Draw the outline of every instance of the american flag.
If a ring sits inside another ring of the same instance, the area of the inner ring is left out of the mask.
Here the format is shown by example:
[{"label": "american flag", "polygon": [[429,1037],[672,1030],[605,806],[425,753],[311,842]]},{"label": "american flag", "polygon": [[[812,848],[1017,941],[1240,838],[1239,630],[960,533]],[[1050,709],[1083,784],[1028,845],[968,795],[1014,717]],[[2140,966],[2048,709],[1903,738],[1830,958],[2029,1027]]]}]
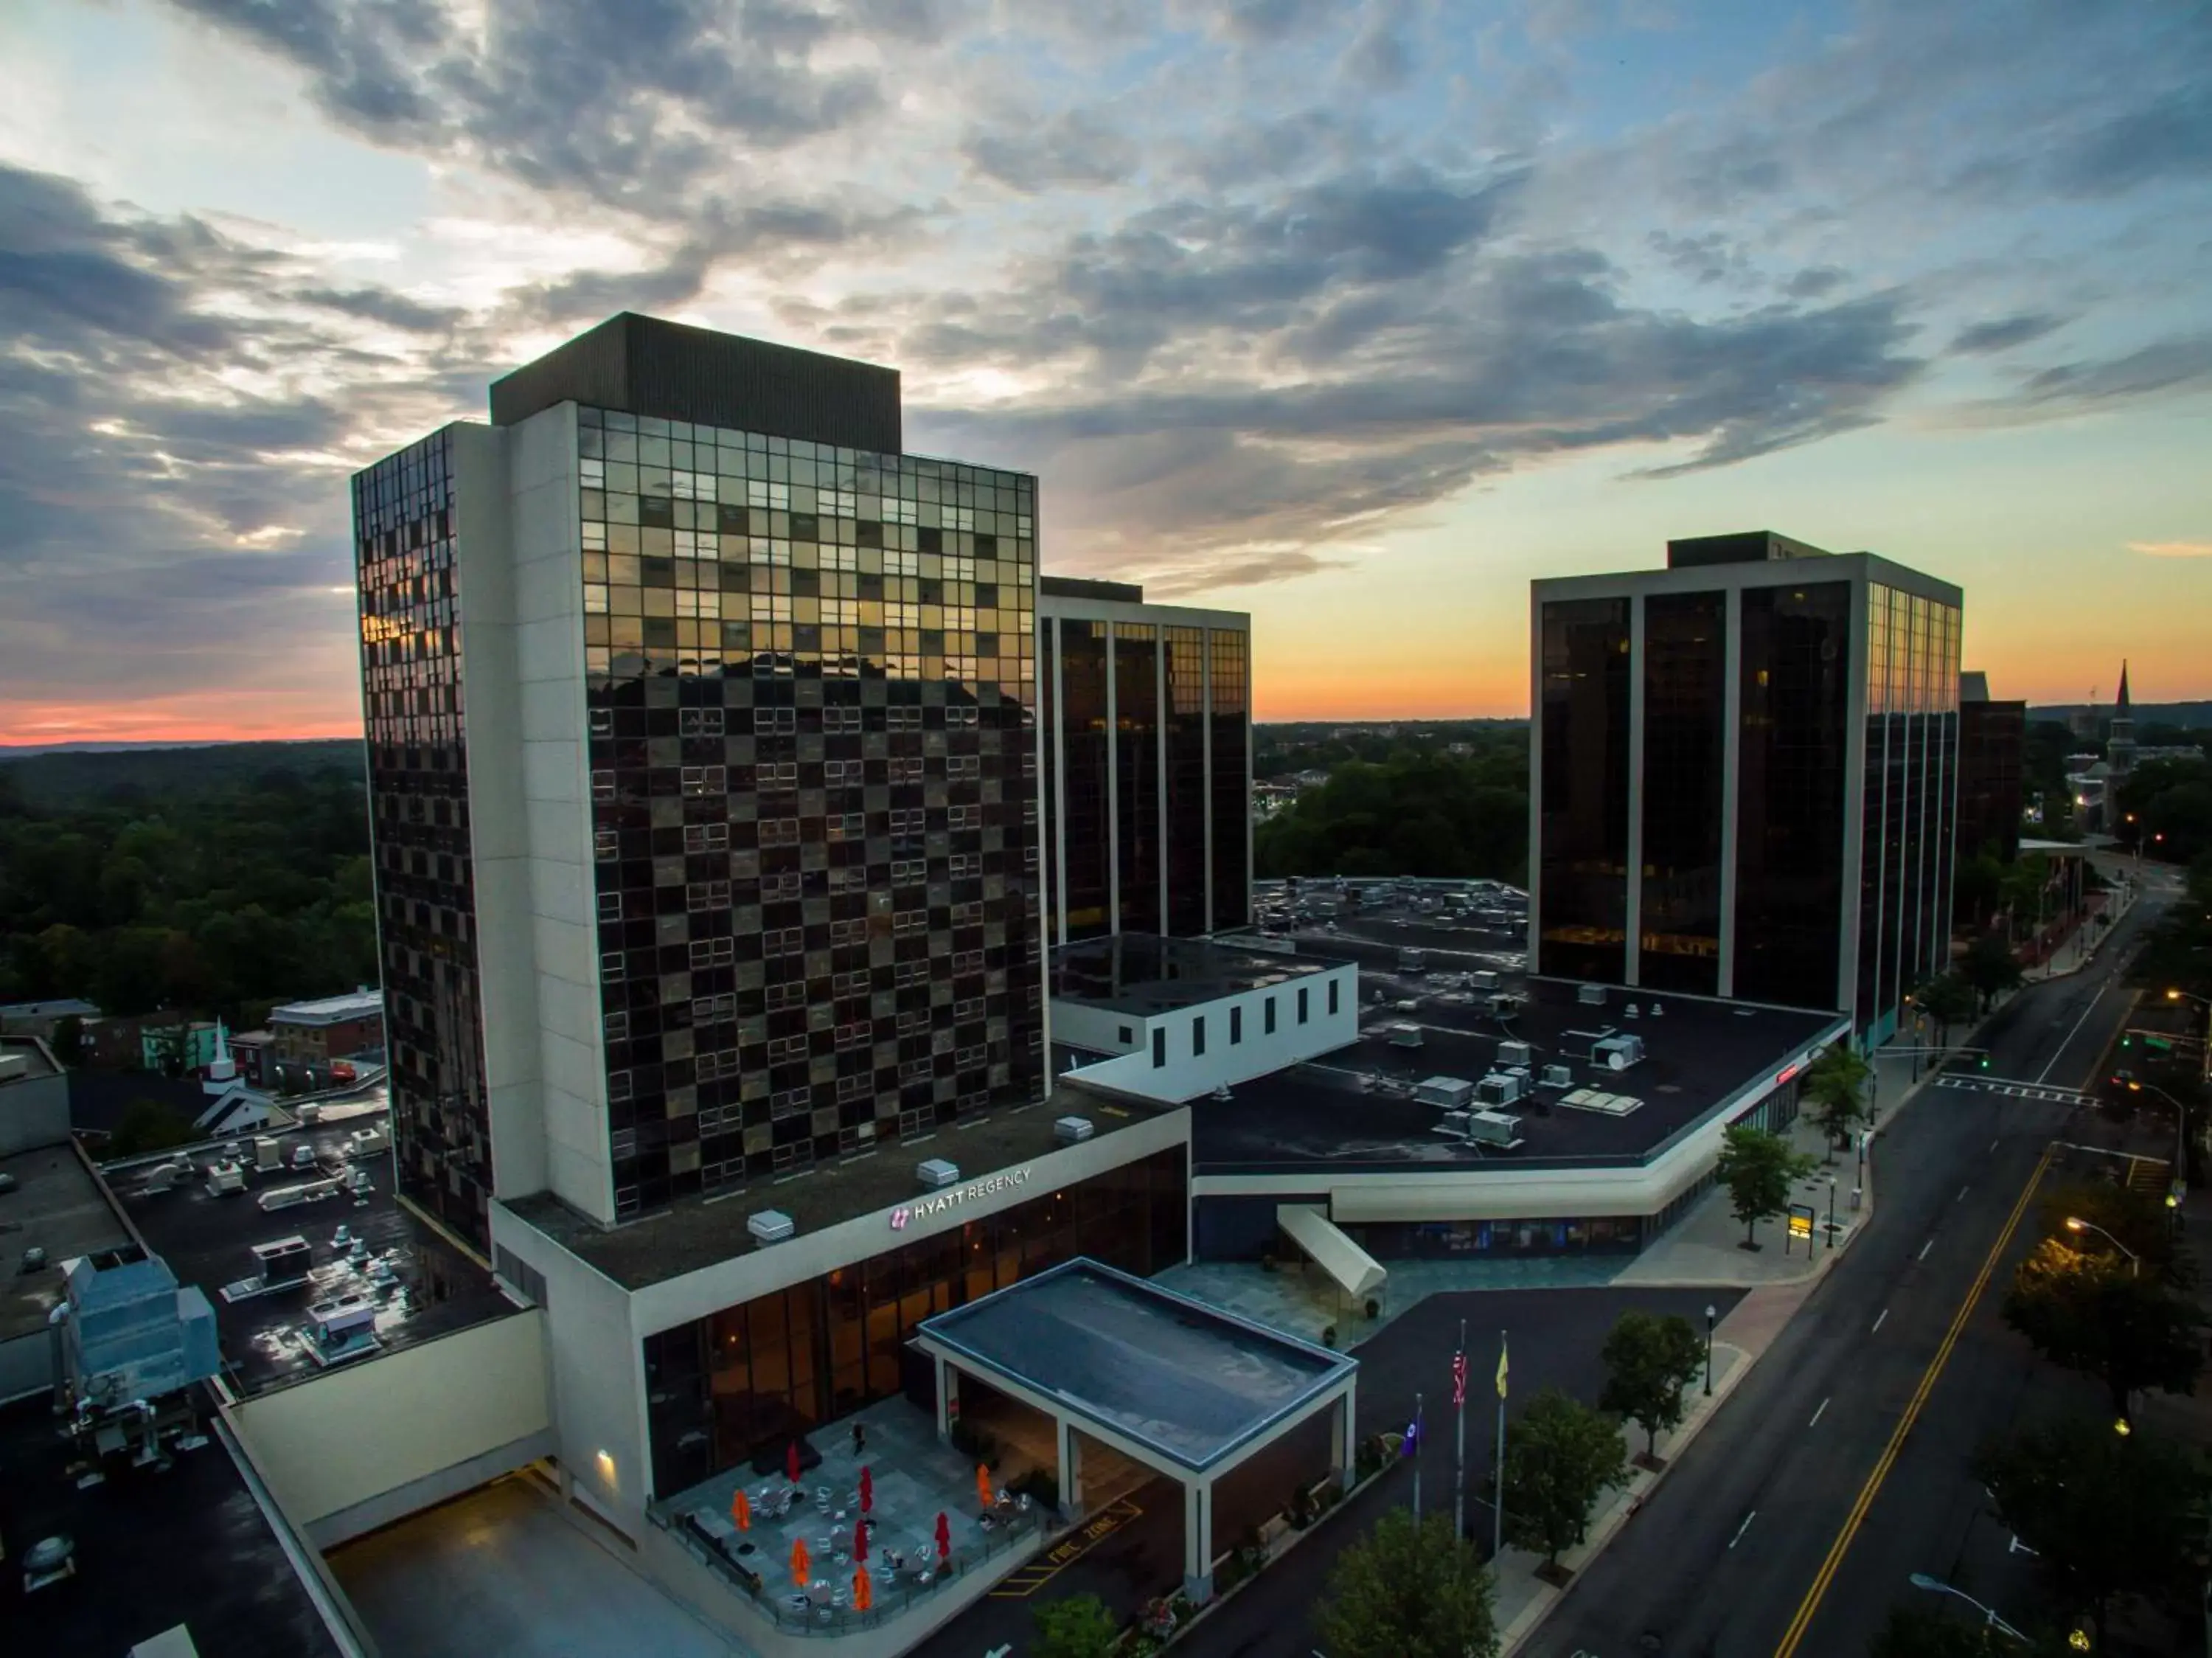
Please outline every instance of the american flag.
[{"label": "american flag", "polygon": [[1468,1363],[1464,1350],[1455,1352],[1452,1362],[1453,1401],[1455,1407],[1464,1405],[1468,1373]]}]

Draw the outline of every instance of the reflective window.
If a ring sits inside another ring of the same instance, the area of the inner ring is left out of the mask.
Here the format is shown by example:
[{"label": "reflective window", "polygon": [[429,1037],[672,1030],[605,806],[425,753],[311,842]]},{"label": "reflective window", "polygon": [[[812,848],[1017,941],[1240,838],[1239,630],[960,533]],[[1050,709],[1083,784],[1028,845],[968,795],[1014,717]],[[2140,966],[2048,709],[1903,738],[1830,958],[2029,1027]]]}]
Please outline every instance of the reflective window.
[{"label": "reflective window", "polygon": [[1543,974],[1619,982],[1625,975],[1628,839],[1630,653],[1629,602],[1625,597],[1546,603],[1540,618],[1540,855],[1537,970]]},{"label": "reflective window", "polygon": [[1645,600],[1643,670],[1644,675],[1639,983],[1648,988],[1713,995],[1718,988],[1724,753],[1726,601],[1723,593],[1651,594]]}]

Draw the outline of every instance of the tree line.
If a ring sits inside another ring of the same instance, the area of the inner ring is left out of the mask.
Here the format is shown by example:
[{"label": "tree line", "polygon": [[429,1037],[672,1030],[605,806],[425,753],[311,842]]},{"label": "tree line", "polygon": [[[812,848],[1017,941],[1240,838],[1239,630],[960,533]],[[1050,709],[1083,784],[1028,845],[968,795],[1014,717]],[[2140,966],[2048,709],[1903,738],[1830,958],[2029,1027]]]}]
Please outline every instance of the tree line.
[{"label": "tree line", "polygon": [[1487,878],[1525,884],[1528,841],[1528,753],[1525,728],[1459,739],[1471,752],[1458,755],[1438,747],[1398,744],[1383,759],[1346,760],[1331,767],[1328,782],[1303,792],[1293,804],[1255,828],[1255,871],[1261,877],[1346,875]]},{"label": "tree line", "polygon": [[220,750],[43,756],[0,764],[0,1003],[82,997],[113,1015],[173,1009],[257,1022],[271,1003],[340,992],[378,979],[368,817],[358,745],[329,745],[337,756],[303,768],[277,764],[244,772]]}]

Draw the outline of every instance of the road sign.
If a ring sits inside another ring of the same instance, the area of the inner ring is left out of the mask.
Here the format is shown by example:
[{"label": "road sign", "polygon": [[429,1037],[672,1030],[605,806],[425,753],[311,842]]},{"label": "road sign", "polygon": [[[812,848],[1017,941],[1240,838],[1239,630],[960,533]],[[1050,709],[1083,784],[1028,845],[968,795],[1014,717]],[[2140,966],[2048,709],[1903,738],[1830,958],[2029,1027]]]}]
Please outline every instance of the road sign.
[{"label": "road sign", "polygon": [[1814,1214],[1808,1210],[1800,1210],[1793,1207],[1789,1217],[1789,1230],[1792,1237],[1811,1238],[1814,1231]]}]

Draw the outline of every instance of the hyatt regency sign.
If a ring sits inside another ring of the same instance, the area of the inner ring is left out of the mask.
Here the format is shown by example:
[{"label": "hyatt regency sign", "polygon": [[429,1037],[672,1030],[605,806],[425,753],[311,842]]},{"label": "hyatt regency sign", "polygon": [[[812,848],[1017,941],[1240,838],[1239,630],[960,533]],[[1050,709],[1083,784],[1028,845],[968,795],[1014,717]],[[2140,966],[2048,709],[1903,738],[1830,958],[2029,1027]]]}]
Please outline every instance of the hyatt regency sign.
[{"label": "hyatt regency sign", "polygon": [[951,1189],[939,1195],[894,1208],[889,1214],[890,1228],[895,1231],[903,1230],[915,1222],[930,1219],[971,1201],[980,1200],[1024,1185],[1032,1171],[1025,1166],[1000,1173],[986,1179]]}]

